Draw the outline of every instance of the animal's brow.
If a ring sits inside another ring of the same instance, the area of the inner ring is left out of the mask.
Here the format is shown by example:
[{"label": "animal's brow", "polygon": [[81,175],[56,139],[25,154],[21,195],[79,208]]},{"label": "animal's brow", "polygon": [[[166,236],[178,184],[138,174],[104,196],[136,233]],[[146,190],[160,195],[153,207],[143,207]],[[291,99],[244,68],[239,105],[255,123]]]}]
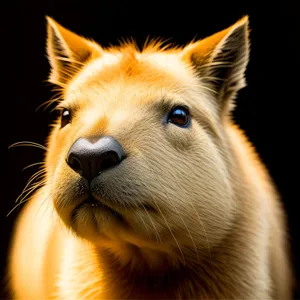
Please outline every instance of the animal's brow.
[{"label": "animal's brow", "polygon": [[159,100],[154,102],[150,105],[153,109],[161,111],[166,111],[170,110],[175,107],[178,106],[188,107],[187,106],[185,103],[180,102],[177,100],[172,99],[168,98],[163,98]]},{"label": "animal's brow", "polygon": [[72,102],[68,103],[64,102],[59,103],[56,107],[56,110],[60,110],[67,109],[73,112],[77,111],[78,109],[79,111],[79,107],[76,103]]}]

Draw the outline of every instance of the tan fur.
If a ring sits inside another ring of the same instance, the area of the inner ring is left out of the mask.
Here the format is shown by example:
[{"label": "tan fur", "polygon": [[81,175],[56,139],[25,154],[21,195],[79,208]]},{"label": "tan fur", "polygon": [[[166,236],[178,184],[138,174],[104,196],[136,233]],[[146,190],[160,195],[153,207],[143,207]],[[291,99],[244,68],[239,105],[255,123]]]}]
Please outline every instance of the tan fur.
[{"label": "tan fur", "polygon": [[[51,66],[50,81],[61,86],[62,101],[58,105],[75,111],[71,123],[60,129],[60,119],[54,125],[49,137],[45,162],[46,172],[46,183],[27,204],[19,218],[12,244],[10,261],[11,288],[16,299],[209,299],[292,299],[291,274],[285,230],[285,218],[274,187],[264,167],[243,134],[231,121],[230,114],[235,93],[245,85],[244,74],[248,59],[248,18],[244,17],[232,26],[210,37],[181,48],[162,48],[159,44],[151,43],[141,52],[132,44],[106,49],[67,30],[48,17],[48,36],[47,49]],[[80,137],[99,137],[109,135],[117,139],[129,155],[121,164],[100,174],[103,192],[101,201],[121,213],[128,226],[118,223],[112,215],[100,210],[95,212],[95,223],[89,211],[82,210],[73,224],[70,218],[72,211],[78,204],[80,176],[66,164],[66,156],[72,144]],[[175,105],[186,105],[191,112],[192,122],[190,128],[181,128],[173,124],[162,122],[164,115]],[[137,204],[153,206],[154,212],[139,208]],[[130,205],[130,209],[121,207]]]}]

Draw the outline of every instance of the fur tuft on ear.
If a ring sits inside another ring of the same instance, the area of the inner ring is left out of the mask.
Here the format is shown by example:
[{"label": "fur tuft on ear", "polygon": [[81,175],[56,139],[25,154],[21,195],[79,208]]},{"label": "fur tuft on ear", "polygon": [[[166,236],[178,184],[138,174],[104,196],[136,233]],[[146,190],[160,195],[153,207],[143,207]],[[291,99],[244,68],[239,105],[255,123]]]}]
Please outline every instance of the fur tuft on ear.
[{"label": "fur tuft on ear", "polygon": [[192,65],[198,73],[201,80],[209,90],[213,91],[214,96],[218,101],[219,108],[224,110],[224,106],[228,107],[232,104],[230,100],[232,100],[237,92],[246,85],[244,76],[249,58],[249,41],[248,16],[247,15],[230,27],[204,39],[191,44],[184,48],[182,54],[182,59]]},{"label": "fur tuft on ear", "polygon": [[55,84],[62,85],[66,84],[87,62],[101,54],[101,47],[94,42],[81,37],[65,28],[60,25],[50,17],[46,17],[47,21],[47,51],[49,62],[51,66],[51,70],[49,78],[49,81]]}]

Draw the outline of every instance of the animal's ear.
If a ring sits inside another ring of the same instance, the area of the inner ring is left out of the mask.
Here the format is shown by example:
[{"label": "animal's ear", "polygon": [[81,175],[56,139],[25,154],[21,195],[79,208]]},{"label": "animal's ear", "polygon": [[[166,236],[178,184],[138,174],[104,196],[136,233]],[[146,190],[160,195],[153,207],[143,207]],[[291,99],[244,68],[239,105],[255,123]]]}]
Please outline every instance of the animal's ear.
[{"label": "animal's ear", "polygon": [[249,57],[249,41],[248,16],[247,15],[230,27],[222,31],[216,33],[204,39],[191,44],[184,48],[182,54],[182,59],[186,62],[193,65],[202,83],[206,86],[207,90],[212,92],[217,100],[221,110],[228,107],[232,101],[228,101],[234,97],[237,91],[245,86],[245,81],[244,76]]},{"label": "animal's ear", "polygon": [[51,82],[59,85],[63,85],[90,60],[100,55],[101,53],[101,47],[94,42],[81,37],[60,25],[50,17],[46,17],[47,21],[47,53],[51,69],[49,80]]}]

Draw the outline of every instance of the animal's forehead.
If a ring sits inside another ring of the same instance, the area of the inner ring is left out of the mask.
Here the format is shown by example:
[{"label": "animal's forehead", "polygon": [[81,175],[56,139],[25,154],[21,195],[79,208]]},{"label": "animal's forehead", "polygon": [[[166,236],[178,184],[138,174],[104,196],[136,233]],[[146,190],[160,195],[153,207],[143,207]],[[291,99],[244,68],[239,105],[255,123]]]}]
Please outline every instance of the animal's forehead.
[{"label": "animal's forehead", "polygon": [[119,52],[106,52],[100,57],[90,63],[71,81],[66,90],[66,98],[93,98],[101,94],[102,97],[117,98],[122,95],[126,95],[133,100],[136,98],[140,100],[150,101],[167,93],[175,93],[187,86],[196,86],[196,79],[191,71],[180,58],[177,52],[162,52],[152,53],[124,52]]}]

